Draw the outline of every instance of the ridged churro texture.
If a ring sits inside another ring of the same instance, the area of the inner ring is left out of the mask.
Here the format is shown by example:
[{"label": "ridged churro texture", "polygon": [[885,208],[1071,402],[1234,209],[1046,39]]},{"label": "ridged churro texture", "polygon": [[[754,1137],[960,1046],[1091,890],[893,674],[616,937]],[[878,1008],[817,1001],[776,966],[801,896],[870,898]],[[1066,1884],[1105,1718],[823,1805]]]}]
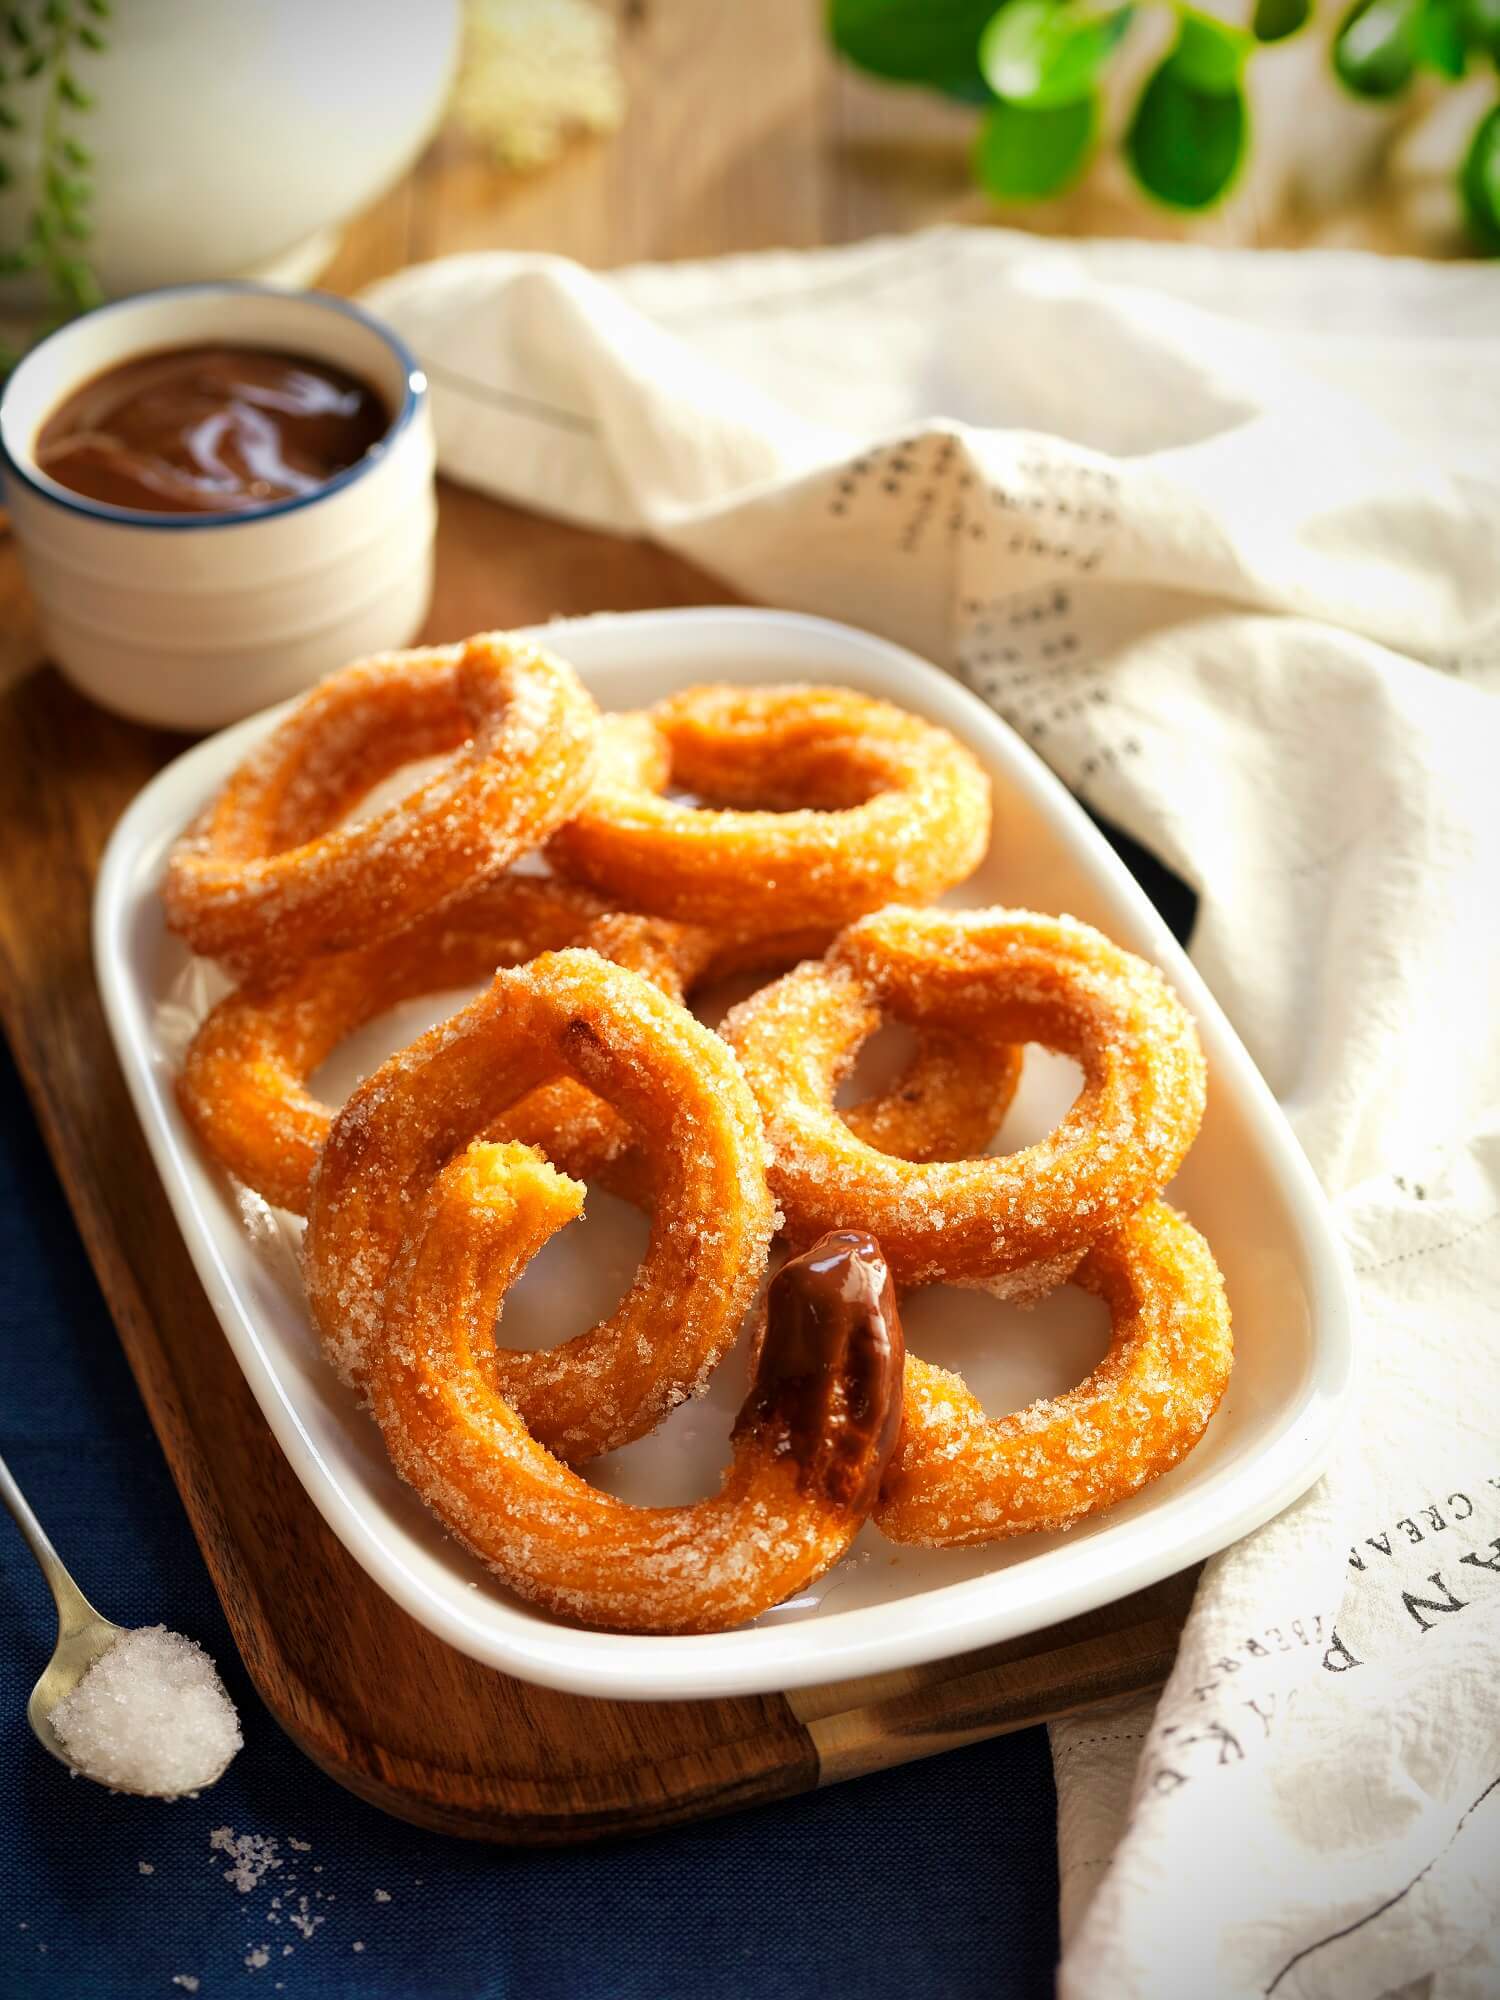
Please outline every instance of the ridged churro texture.
[{"label": "ridged churro texture", "polygon": [[511,1588],[555,1613],[604,1628],[659,1633],[715,1631],[742,1624],[804,1587],[844,1554],[872,1504],[900,1422],[902,1363],[900,1327],[878,1251],[866,1242],[834,1251],[847,1301],[837,1313],[818,1315],[818,1275],[788,1268],[777,1278],[759,1364],[734,1434],[731,1460],[718,1495],[683,1507],[637,1508],[595,1489],[538,1441],[494,1382],[482,1337],[505,1290],[550,1231],[575,1213],[583,1192],[528,1148],[478,1143],[449,1163],[417,1203],[410,1237],[391,1279],[382,1326],[367,1350],[365,1380],[393,1464],[447,1526]]},{"label": "ridged churro texture", "polygon": [[[539,649],[490,633],[456,646],[415,650],[358,662],[318,685],[240,767],[171,855],[162,892],[169,925],[197,951],[242,973],[287,967],[316,954],[366,945],[393,934],[502,870],[569,818],[590,782],[599,721],[595,705],[568,665]],[[365,818],[346,817],[376,784],[413,760],[438,756],[443,765],[405,798]]]},{"label": "ridged churro texture", "polygon": [[902,1444],[887,1473],[875,1523],[892,1540],[941,1547],[975,1545],[1038,1530],[1061,1529],[1125,1498],[1165,1473],[1198,1443],[1225,1390],[1232,1365],[1232,1327],[1222,1279],[1203,1236],[1165,1203],[1151,1202],[1099,1239],[1073,1274],[1073,1282],[1107,1302],[1113,1324],[1105,1360],[1074,1390],[997,1419],[987,1416],[960,1376],[907,1355]]},{"label": "ridged churro texture", "polygon": [[[919,904],[968,877],[986,851],[991,815],[989,780],[972,754],[945,730],[887,703],[842,689],[804,686],[762,688],[713,685],[684,690],[642,715],[608,718],[594,786],[551,846],[561,868],[631,907],[707,926],[768,931],[833,928],[894,899]],[[668,788],[696,795],[701,805],[665,797]]]},{"label": "ridged churro texture", "polygon": [[[1035,1297],[1065,1277],[1092,1242],[1165,1187],[1198,1130],[1204,1105],[1205,1067],[1192,1022],[1157,970],[1077,921],[1008,910],[952,911],[891,908],[849,926],[822,961],[805,963],[734,1009],[721,1030],[737,1053],[766,1121],[773,1187],[793,1242],[807,1242],[832,1226],[863,1227],[877,1236],[900,1282],[978,1284],[1010,1298]],[[833,1106],[834,1092],[881,1013],[995,1048],[1035,1042],[1076,1059],[1084,1084],[1071,1110],[1046,1138],[1009,1155],[930,1162],[894,1158],[863,1141]]]},{"label": "ridged churro texture", "polygon": [[357,1089],[335,1119],[312,1184],[303,1266],[309,1297],[326,1350],[343,1375],[365,1387],[382,1358],[392,1273],[423,1197],[447,1164],[540,1084],[565,1075],[621,1113],[651,1150],[651,1234],[638,1276],[615,1312],[599,1325],[549,1350],[494,1350],[490,1379],[540,1441],[574,1463],[646,1434],[677,1403],[701,1390],[734,1338],[763,1272],[773,1226],[759,1114],[727,1046],[658,988],[591,950],[546,953],[524,967],[503,971],[473,1004],[386,1062]]}]

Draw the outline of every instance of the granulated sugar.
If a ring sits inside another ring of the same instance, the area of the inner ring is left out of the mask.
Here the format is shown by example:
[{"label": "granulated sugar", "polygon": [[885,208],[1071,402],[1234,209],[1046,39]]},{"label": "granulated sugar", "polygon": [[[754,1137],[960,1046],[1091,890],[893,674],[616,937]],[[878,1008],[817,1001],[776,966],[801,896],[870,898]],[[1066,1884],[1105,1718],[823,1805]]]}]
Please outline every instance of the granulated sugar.
[{"label": "granulated sugar", "polygon": [[194,1793],[217,1780],[242,1744],[236,1711],[209,1657],[194,1642],[159,1625],[126,1632],[89,1669],[77,1687],[53,1708],[50,1719],[75,1771],[113,1788],[171,1798]]},{"label": "granulated sugar", "polygon": [[223,1826],[212,1830],[209,1835],[210,1850],[228,1856],[232,1865],[224,1871],[224,1879],[244,1895],[254,1889],[267,1872],[283,1866],[278,1854],[278,1842],[272,1837],[253,1834],[238,1835],[231,1827]]},{"label": "granulated sugar", "polygon": [[[209,1832],[210,1864],[235,1893],[246,1928],[237,1950],[244,1973],[235,1967],[236,1980],[275,1968],[288,1973],[287,1960],[299,1963],[310,1949],[374,1953],[379,1941],[348,1936],[356,1921],[346,1917],[337,1891],[319,1886],[314,1878],[324,1874],[324,1862],[302,1859],[312,1853],[312,1843],[294,1836],[241,1832],[226,1824]],[[389,1887],[371,1891],[373,1902],[387,1907],[397,1901]],[[281,1990],[283,1981],[266,1981],[267,1990]],[[326,1872],[337,1879],[337,1862]],[[363,1899],[344,1896],[342,1903]]]}]

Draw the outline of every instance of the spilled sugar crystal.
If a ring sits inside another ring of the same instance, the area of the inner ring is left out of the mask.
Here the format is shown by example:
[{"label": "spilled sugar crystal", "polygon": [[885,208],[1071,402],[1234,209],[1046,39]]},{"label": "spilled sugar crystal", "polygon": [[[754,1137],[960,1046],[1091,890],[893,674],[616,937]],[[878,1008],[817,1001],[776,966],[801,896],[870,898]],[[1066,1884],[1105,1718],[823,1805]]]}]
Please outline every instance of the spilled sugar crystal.
[{"label": "spilled sugar crystal", "polygon": [[242,1744],[236,1711],[209,1657],[192,1641],[159,1625],[125,1632],[89,1669],[76,1688],[53,1707],[50,1720],[74,1770],[112,1788],[171,1798],[192,1793],[216,1781]]},{"label": "spilled sugar crystal", "polygon": [[278,1852],[278,1842],[272,1837],[253,1834],[238,1834],[227,1825],[212,1830],[209,1835],[210,1849],[229,1858],[231,1866],[224,1871],[224,1879],[241,1893],[250,1893],[268,1872],[283,1865]]}]

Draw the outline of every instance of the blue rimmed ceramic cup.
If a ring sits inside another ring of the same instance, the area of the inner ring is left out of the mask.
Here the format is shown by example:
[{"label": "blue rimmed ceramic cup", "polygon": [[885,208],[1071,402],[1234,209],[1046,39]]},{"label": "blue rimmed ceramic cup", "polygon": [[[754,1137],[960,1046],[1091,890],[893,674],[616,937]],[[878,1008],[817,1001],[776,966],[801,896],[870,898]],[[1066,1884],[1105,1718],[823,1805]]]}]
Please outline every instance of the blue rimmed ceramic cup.
[{"label": "blue rimmed ceramic cup", "polygon": [[[371,315],[332,295],[217,282],[149,292],[105,306],[53,332],[19,363],[0,398],[0,450],[7,504],[51,656],[74,683],[105,706],[145,722],[194,731],[218,727],[300,691],[347,661],[409,643],[425,618],[431,590],[435,510],[433,437],[425,377],[402,342]],[[309,493],[239,514],[155,514],[113,507],[82,497],[48,477],[35,463],[36,438],[46,419],[75,389],[109,368],[145,353],[199,345],[268,347],[339,365],[378,391],[392,416],[386,435],[365,456]]]}]

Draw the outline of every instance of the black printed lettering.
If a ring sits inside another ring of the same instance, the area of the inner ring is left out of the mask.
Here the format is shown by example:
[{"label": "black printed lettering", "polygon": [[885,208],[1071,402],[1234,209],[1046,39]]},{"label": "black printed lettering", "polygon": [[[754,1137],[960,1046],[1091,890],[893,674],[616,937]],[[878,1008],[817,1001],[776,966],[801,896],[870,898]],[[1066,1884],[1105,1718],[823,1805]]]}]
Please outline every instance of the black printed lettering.
[{"label": "black printed lettering", "polygon": [[1434,1532],[1445,1531],[1448,1525],[1436,1505],[1429,1505],[1421,1510],[1422,1516]]},{"label": "black printed lettering", "polygon": [[1185,1745],[1204,1743],[1218,1745],[1217,1766],[1222,1767],[1232,1761],[1243,1761],[1244,1753],[1239,1741],[1225,1725],[1219,1722],[1210,1723],[1206,1730],[1183,1739]]},{"label": "black printed lettering", "polygon": [[1391,1547],[1389,1533],[1387,1532],[1378,1537],[1366,1537],[1366,1545],[1389,1557],[1391,1553]]},{"label": "black printed lettering", "polygon": [[1335,1627],[1330,1645],[1323,1658],[1324,1669],[1334,1672],[1342,1672],[1363,1664],[1350,1650],[1337,1632]]},{"label": "black printed lettering", "polygon": [[1431,1573],[1427,1581],[1444,1594],[1442,1600],[1424,1598],[1407,1591],[1402,1592],[1402,1604],[1424,1633],[1431,1629],[1437,1620],[1422,1618],[1421,1611],[1428,1610],[1441,1614],[1453,1613],[1466,1607],[1468,1601],[1457,1599],[1443,1580],[1440,1571]]},{"label": "black printed lettering", "polygon": [[[1473,1511],[1473,1504],[1467,1495],[1460,1492],[1448,1495],[1446,1503],[1452,1512],[1456,1520],[1463,1520],[1469,1518]],[[1463,1512],[1459,1511],[1459,1502],[1463,1502]]]},{"label": "black printed lettering", "polygon": [[1411,1544],[1420,1544],[1425,1537],[1412,1519],[1404,1518],[1396,1522],[1396,1527],[1405,1531]]},{"label": "black printed lettering", "polygon": [[1459,1558],[1463,1564],[1482,1568],[1500,1574],[1500,1536],[1490,1543],[1493,1556],[1487,1557],[1476,1551],[1472,1551]]}]

